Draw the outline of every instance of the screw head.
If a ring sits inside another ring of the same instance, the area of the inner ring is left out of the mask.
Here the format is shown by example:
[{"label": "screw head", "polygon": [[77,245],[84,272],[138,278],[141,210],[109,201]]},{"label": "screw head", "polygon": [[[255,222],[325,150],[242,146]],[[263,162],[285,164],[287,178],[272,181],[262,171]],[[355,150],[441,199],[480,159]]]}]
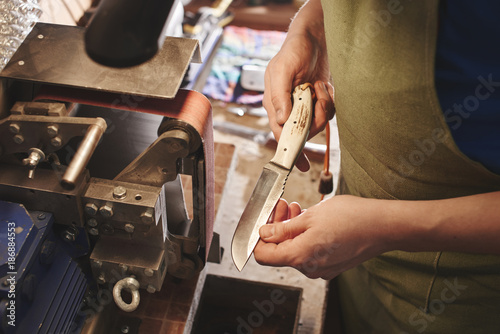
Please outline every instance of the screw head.
[{"label": "screw head", "polygon": [[87,225],[91,227],[96,227],[98,224],[97,220],[93,218],[91,218],[87,220]]},{"label": "screw head", "polygon": [[148,293],[154,293],[156,292],[156,288],[152,285],[150,283],[147,287],[147,289],[146,289]]},{"label": "screw head", "polygon": [[100,235],[99,234],[99,230],[96,228],[94,227],[89,229],[89,234],[93,235],[94,236]]},{"label": "screw head", "polygon": [[123,325],[121,328],[121,333],[125,334],[129,333],[129,326],[127,325]]},{"label": "screw head", "polygon": [[150,210],[143,212],[140,217],[142,222],[145,224],[152,224],[154,221],[153,214]]},{"label": "screw head", "polygon": [[107,218],[112,217],[114,213],[113,210],[112,206],[106,204],[100,208],[99,211],[102,216]]},{"label": "screw head", "polygon": [[58,136],[55,137],[51,139],[51,142],[50,140],[52,146],[56,147],[60,147],[62,144],[62,139]]},{"label": "screw head", "polygon": [[69,230],[64,230],[62,236],[65,241],[72,242],[74,242],[76,238],[76,234]]},{"label": "screw head", "polygon": [[97,214],[98,208],[94,203],[87,203],[85,206],[85,210],[84,208],[85,213],[91,216],[95,216]]},{"label": "screw head", "polygon": [[135,229],[134,225],[132,224],[125,224],[124,228],[127,233],[133,233]]},{"label": "screw head", "polygon": [[37,217],[38,220],[44,220],[46,217],[47,216],[43,213],[40,213]]},{"label": "screw head", "polygon": [[16,144],[22,144],[24,141],[24,137],[22,135],[18,134],[16,135],[15,135],[13,139]]},{"label": "screw head", "polygon": [[48,136],[54,137],[58,135],[59,127],[56,125],[50,125],[48,126],[47,127],[47,133],[50,135]]},{"label": "screw head", "polygon": [[20,128],[19,124],[15,123],[11,123],[9,126],[9,131],[14,134],[18,134],[20,132]]},{"label": "screw head", "polygon": [[116,186],[114,189],[113,193],[113,197],[116,199],[123,199],[126,197],[127,193],[127,191],[125,187],[121,186]]},{"label": "screw head", "polygon": [[146,268],[144,271],[145,276],[150,277],[152,277],[154,275],[154,271],[151,269],[150,268]]}]

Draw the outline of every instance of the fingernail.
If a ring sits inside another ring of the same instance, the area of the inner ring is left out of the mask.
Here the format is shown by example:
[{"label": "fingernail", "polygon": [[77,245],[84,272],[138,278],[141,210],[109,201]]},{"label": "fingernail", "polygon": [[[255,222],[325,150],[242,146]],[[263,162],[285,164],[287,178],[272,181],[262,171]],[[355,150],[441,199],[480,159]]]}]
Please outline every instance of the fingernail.
[{"label": "fingernail", "polygon": [[270,225],[264,225],[260,230],[260,235],[262,239],[267,239],[272,237],[274,233],[274,225],[273,227],[271,223]]}]

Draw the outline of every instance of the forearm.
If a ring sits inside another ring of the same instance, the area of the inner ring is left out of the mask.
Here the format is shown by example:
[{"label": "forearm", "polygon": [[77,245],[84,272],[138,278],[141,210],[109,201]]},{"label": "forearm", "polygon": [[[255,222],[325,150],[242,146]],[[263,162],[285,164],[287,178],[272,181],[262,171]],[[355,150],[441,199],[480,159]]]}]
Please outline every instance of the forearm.
[{"label": "forearm", "polygon": [[419,201],[384,201],[379,210],[382,216],[380,240],[385,244],[387,250],[420,251],[450,251],[491,254],[500,254],[500,191],[470,196],[441,200]]}]

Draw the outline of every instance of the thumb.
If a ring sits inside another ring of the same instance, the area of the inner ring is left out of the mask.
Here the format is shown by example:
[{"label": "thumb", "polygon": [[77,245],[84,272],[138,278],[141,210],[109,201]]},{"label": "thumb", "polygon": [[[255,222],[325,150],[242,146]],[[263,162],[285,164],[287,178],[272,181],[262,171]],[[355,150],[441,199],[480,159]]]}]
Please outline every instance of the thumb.
[{"label": "thumb", "polygon": [[307,228],[305,221],[299,216],[295,218],[287,221],[274,223],[265,225],[260,228],[259,233],[262,240],[268,243],[280,243],[289,239],[293,239],[308,229]]}]

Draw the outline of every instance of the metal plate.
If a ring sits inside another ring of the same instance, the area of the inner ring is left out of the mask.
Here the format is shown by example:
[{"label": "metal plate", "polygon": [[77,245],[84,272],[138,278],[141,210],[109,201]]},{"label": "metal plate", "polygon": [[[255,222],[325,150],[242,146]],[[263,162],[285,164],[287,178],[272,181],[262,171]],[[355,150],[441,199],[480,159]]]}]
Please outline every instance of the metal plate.
[{"label": "metal plate", "polygon": [[29,81],[111,92],[169,99],[174,98],[182,82],[190,61],[197,62],[201,59],[198,42],[194,39],[167,37],[161,50],[150,60],[140,65],[126,68],[113,68],[104,66],[95,62],[86,54],[84,44],[84,35],[85,29],[80,27],[37,23],[24,42],[1,73],[0,77]]}]

